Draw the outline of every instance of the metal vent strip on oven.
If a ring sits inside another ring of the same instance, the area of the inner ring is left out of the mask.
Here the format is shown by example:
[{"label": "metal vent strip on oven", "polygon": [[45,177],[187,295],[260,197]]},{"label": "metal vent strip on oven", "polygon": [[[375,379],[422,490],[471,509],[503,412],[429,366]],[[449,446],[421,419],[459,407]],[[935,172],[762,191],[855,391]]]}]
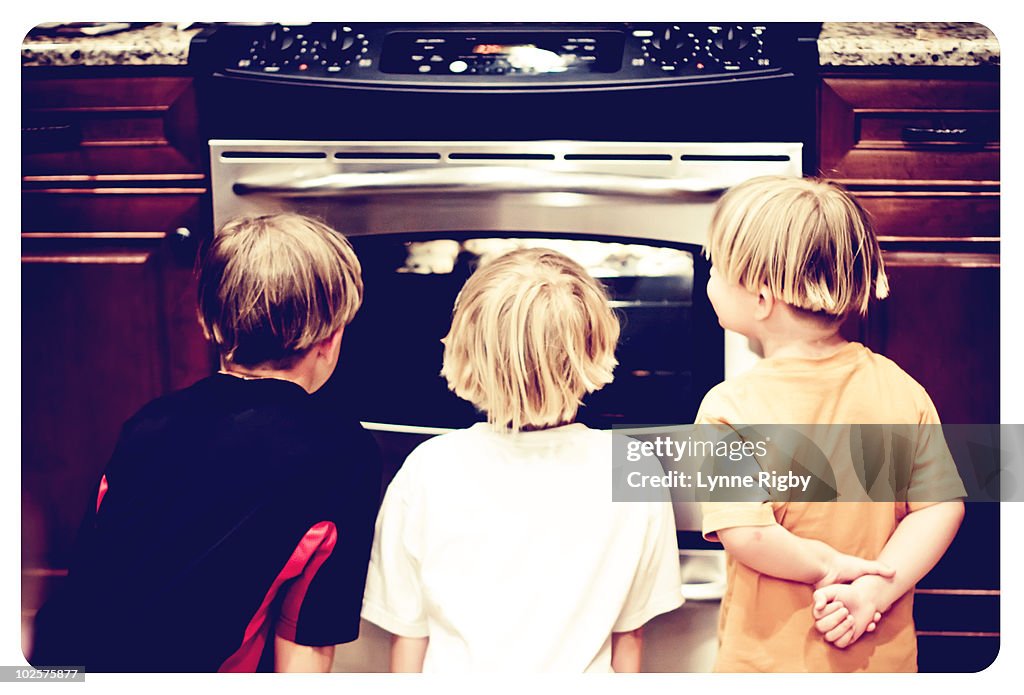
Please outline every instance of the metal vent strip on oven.
[{"label": "metal vent strip on oven", "polygon": [[220,154],[223,159],[327,159],[327,153],[320,151],[262,151],[226,151]]}]

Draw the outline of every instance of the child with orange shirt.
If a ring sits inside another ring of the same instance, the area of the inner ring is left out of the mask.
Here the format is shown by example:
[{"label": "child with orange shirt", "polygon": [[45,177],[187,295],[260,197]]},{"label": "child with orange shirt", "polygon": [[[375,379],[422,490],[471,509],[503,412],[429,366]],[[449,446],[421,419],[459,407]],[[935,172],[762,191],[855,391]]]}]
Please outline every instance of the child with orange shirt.
[{"label": "child with orange shirt", "polygon": [[[865,313],[872,297],[883,298],[889,293],[880,250],[867,215],[855,200],[833,183],[810,179],[760,177],[733,188],[721,199],[712,221],[708,251],[713,264],[706,291],[722,326],[758,343],[764,357],[750,371],[716,386],[705,396],[696,422],[730,425],[777,424],[860,424],[921,425],[922,440],[940,423],[927,392],[894,362],[840,336],[840,326],[851,312]],[[916,640],[912,614],[913,586],[935,565],[954,537],[962,519],[964,489],[942,440],[917,442],[906,501],[872,502],[866,495],[853,501],[819,502],[784,501],[704,503],[704,537],[722,542],[727,555],[728,586],[721,607],[716,671],[916,671]]]}]

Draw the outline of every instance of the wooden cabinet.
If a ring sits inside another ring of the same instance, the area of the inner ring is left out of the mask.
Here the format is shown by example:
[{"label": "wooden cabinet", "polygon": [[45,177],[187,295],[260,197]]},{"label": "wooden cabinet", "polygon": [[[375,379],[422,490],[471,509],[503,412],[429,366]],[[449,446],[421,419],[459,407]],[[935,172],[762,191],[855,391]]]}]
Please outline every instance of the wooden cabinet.
[{"label": "wooden cabinet", "polygon": [[998,253],[948,251],[940,252],[895,251],[885,254],[891,296],[871,311],[866,322],[865,338],[868,344],[910,371],[929,393],[944,423],[998,423],[999,419],[999,259]]},{"label": "wooden cabinet", "polygon": [[900,72],[824,76],[820,84],[819,121],[819,174],[847,186],[871,215],[879,235],[891,281],[891,297],[873,306],[867,318],[847,325],[847,333],[892,358],[929,390],[944,423],[998,423],[999,401],[999,129],[999,75],[919,78],[913,68]]},{"label": "wooden cabinet", "polygon": [[[999,74],[910,69],[899,71],[826,74],[819,85],[819,173],[848,187],[872,217],[882,245],[890,286],[890,297],[873,305],[866,317],[849,320],[843,332],[894,360],[927,389],[945,423],[999,423]],[[992,662],[999,648],[999,505],[970,502],[961,530],[943,560],[919,583],[915,606],[919,648],[919,668],[924,671],[978,671]]]},{"label": "wooden cabinet", "polygon": [[23,75],[22,243],[22,370],[23,608],[29,617],[64,571],[68,551],[93,489],[110,456],[122,423],[147,401],[208,374],[215,364],[195,318],[194,262],[196,246],[208,218],[208,184],[200,156],[191,81],[181,76],[83,77],[74,79],[26,68]]},{"label": "wooden cabinet", "polygon": [[58,75],[45,79],[35,79],[30,68],[22,82],[23,147],[22,174],[29,179],[43,178],[55,181],[67,181],[85,178],[142,182],[170,178],[203,182],[202,148],[197,134],[195,96],[191,79],[183,76],[156,75],[133,77],[93,77],[66,79]]},{"label": "wooden cabinet", "polygon": [[997,182],[999,178],[999,84],[997,79],[921,79],[905,73],[901,76],[877,77],[824,77],[821,83],[820,100],[821,123],[826,129],[819,129],[820,165],[823,173],[831,178],[860,182],[888,182],[901,185],[911,182],[954,182],[970,187],[979,184]]}]

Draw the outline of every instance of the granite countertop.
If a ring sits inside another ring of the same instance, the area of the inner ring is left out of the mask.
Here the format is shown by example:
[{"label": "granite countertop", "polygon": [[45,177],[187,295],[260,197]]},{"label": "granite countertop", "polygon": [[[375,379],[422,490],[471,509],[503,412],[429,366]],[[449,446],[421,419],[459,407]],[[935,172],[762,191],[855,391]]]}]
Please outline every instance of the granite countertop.
[{"label": "granite countertop", "polygon": [[27,36],[22,43],[22,66],[98,66],[121,65],[187,65],[189,44],[192,38],[202,29],[198,26],[179,29],[179,25],[171,23],[156,23],[145,26],[97,36]]},{"label": "granite countertop", "polygon": [[951,23],[931,22],[909,23],[853,22],[845,23],[825,22],[818,38],[819,64],[830,66],[870,66],[874,65],[927,66],[972,66],[999,63],[999,42],[987,27],[976,23]]},{"label": "granite countertop", "polygon": [[[974,23],[939,23],[825,22],[818,40],[820,64],[826,66],[882,66],[899,65],[922,66],[966,66],[999,64],[999,42],[985,26]],[[157,23],[106,35],[87,37],[60,37],[28,36],[22,44],[22,66],[121,65],[187,65],[189,43],[200,27],[181,29],[176,24]]]}]

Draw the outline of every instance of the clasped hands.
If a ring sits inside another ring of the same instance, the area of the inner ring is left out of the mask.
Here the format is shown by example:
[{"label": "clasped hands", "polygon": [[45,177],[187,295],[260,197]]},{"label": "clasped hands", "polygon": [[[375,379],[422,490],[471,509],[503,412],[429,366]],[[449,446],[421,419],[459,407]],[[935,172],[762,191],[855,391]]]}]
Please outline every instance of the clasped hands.
[{"label": "clasped hands", "polygon": [[873,632],[882,618],[883,609],[879,596],[881,588],[895,575],[895,570],[882,563],[837,552],[829,568],[821,579],[815,583],[811,610],[815,621],[815,627],[827,642],[840,649],[850,646],[867,633]]}]

